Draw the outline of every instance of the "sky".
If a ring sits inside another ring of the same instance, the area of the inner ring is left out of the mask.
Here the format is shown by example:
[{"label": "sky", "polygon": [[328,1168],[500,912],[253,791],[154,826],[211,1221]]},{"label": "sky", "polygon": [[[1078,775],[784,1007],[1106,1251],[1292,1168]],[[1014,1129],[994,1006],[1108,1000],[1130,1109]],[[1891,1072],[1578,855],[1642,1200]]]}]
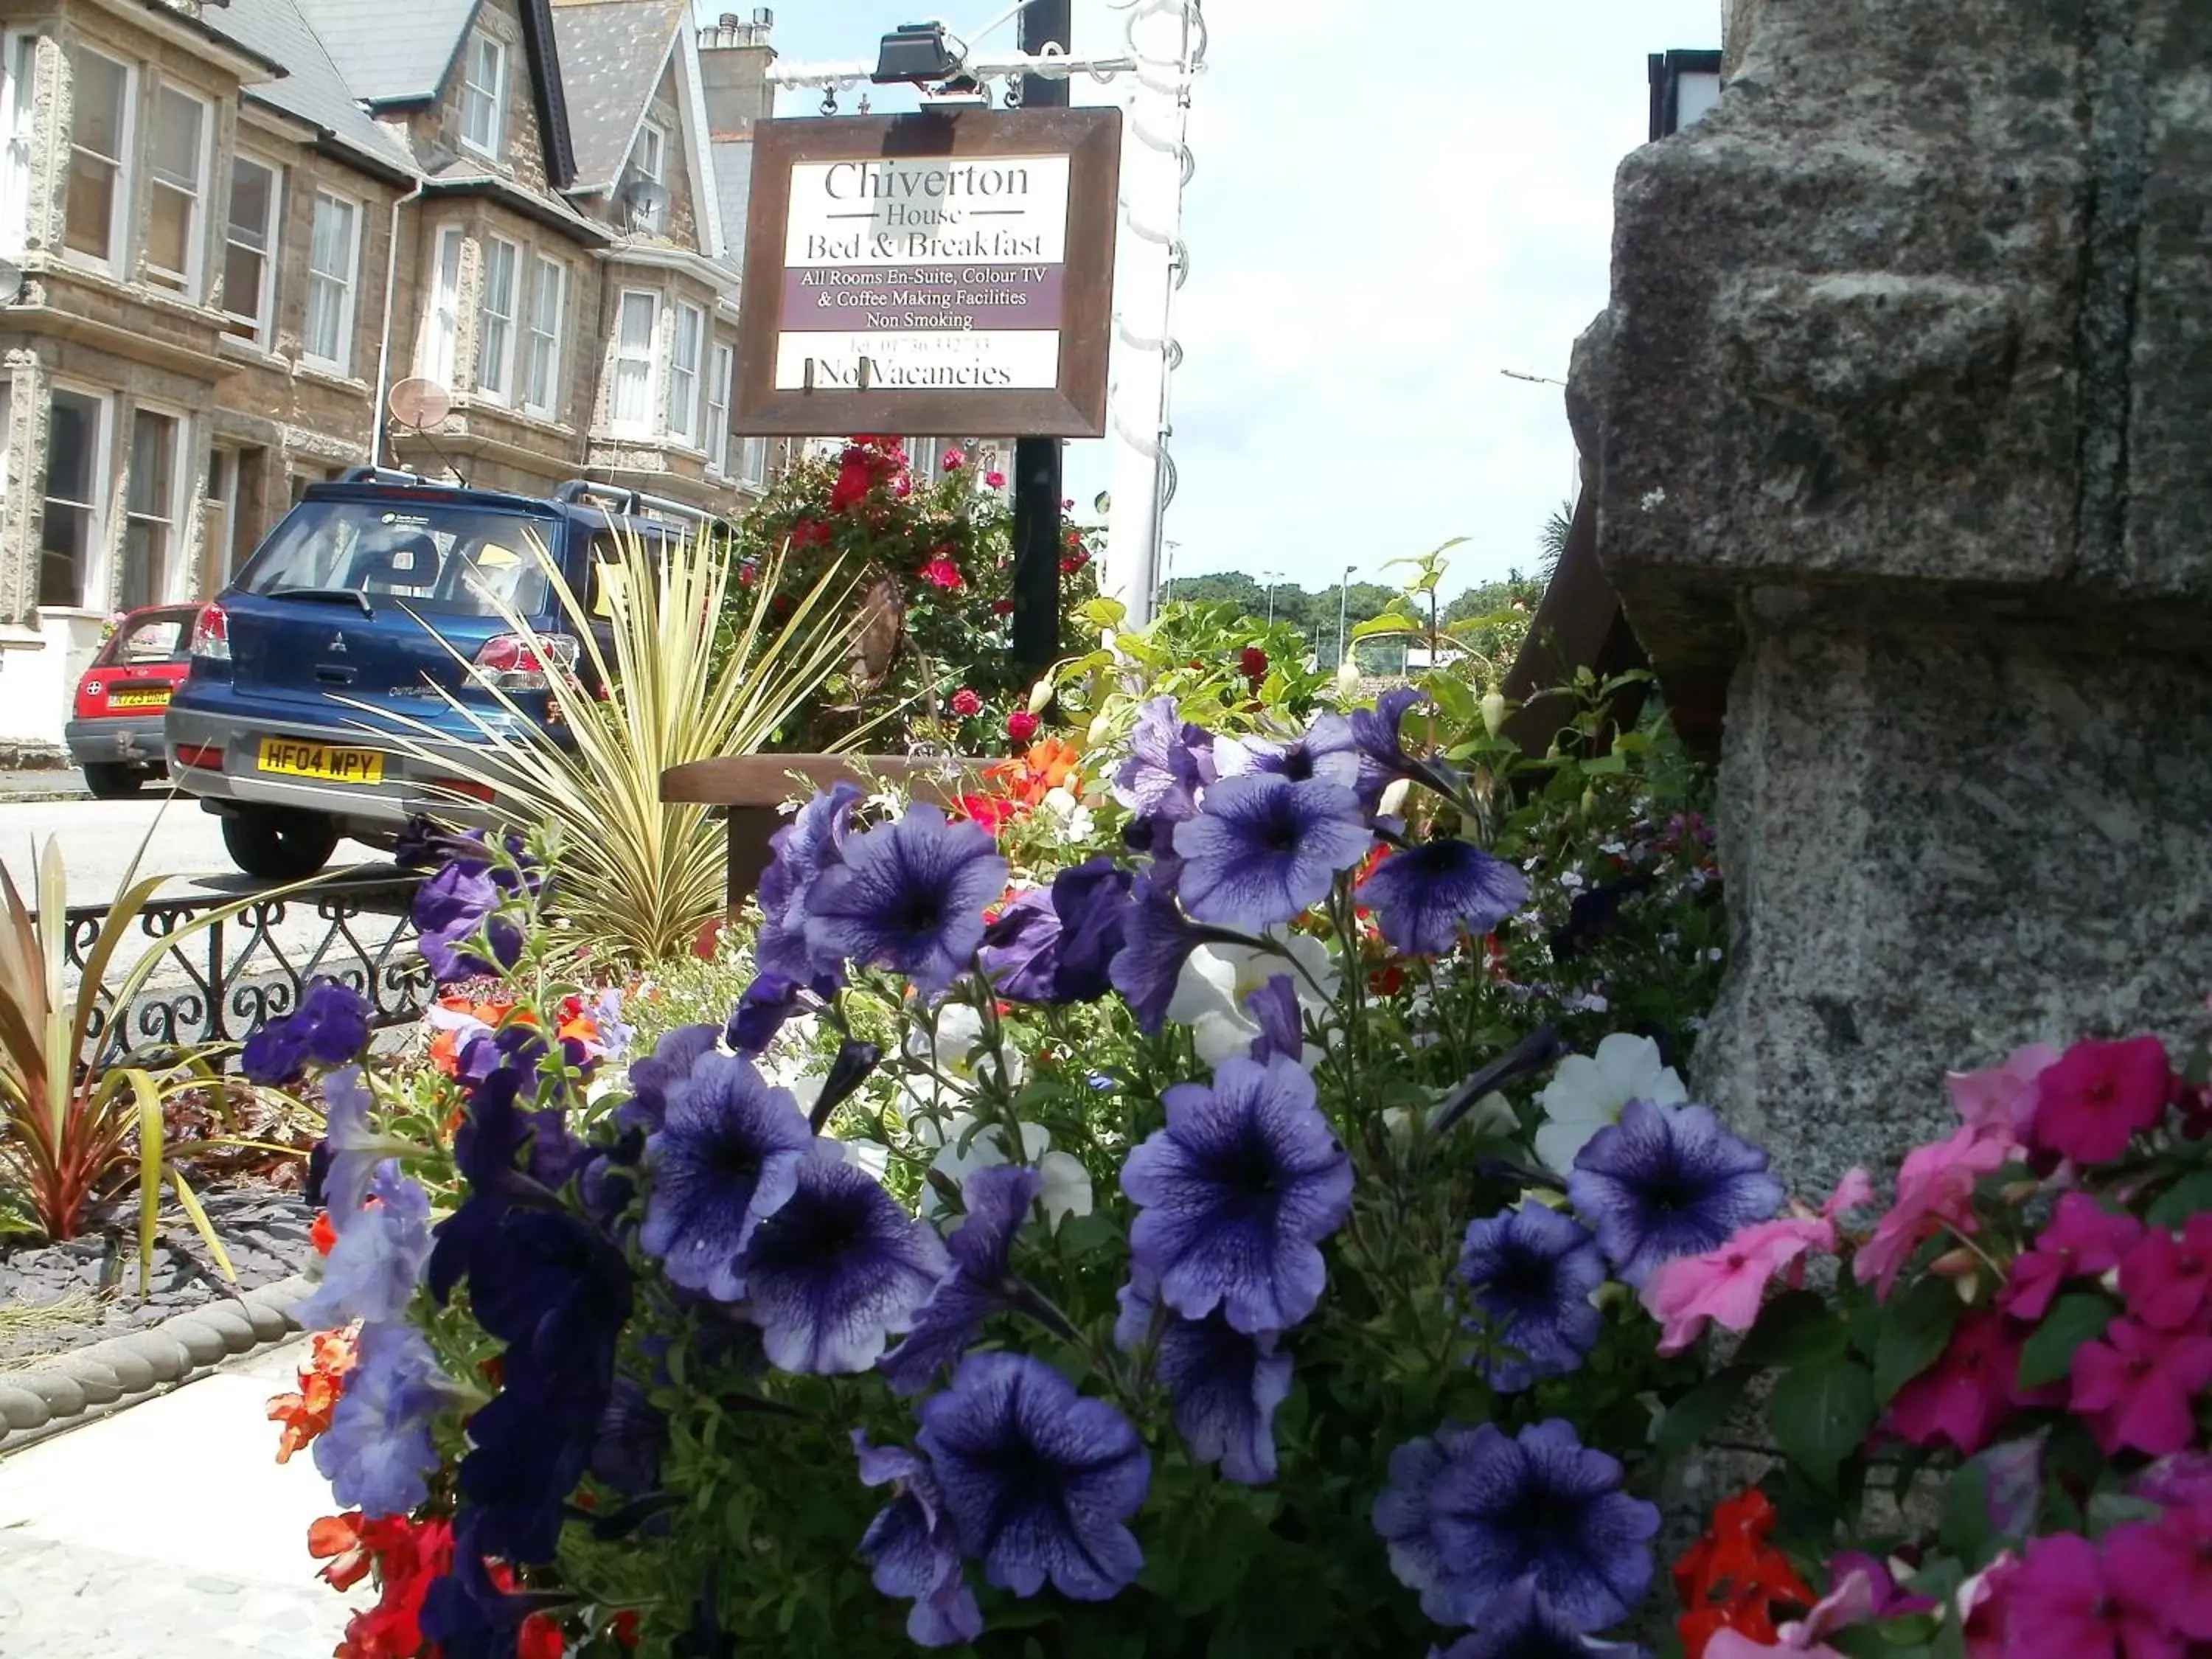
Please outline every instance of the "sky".
[{"label": "sky", "polygon": [[[1647,53],[1720,45],[1722,0],[1557,0],[1538,6],[1459,0],[1203,0],[1211,48],[1194,97],[1189,141],[1197,165],[1184,204],[1191,274],[1177,297],[1175,331],[1186,353],[1172,391],[1178,491],[1165,516],[1174,574],[1278,572],[1307,587],[1392,575],[1383,566],[1456,538],[1446,592],[1536,565],[1542,524],[1573,493],[1576,468],[1559,386],[1506,379],[1501,369],[1564,380],[1574,338],[1607,304],[1613,169],[1648,131]],[[889,28],[935,13],[958,33],[980,29],[1013,0],[781,0],[773,37],[781,58],[805,62],[867,58]],[[1120,47],[1121,15],[1100,0],[1074,0],[1074,50],[1101,54]],[[1070,443],[1068,493],[1086,507],[1109,476],[1106,441]],[[785,93],[779,114],[816,113],[820,93]],[[1114,102],[1121,88],[1077,81],[1076,102]],[[976,43],[1011,48],[1013,23]],[[901,106],[900,94],[877,90],[878,113]],[[700,14],[742,9],[708,0]]]}]

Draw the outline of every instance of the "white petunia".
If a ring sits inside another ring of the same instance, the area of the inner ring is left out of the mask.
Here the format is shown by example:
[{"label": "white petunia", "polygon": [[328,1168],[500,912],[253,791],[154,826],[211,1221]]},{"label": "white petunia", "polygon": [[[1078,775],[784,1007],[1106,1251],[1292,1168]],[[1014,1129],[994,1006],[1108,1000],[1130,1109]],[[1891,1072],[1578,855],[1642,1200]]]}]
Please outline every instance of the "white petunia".
[{"label": "white petunia", "polygon": [[1639,1098],[1662,1106],[1686,1103],[1689,1095],[1677,1073],[1664,1065],[1658,1046],[1649,1038],[1617,1031],[1601,1041],[1594,1057],[1575,1054],[1565,1057],[1538,1098],[1547,1121],[1534,1133],[1534,1149],[1539,1158],[1553,1170],[1563,1174],[1571,1170],[1577,1153],[1601,1129],[1616,1122],[1628,1101]]},{"label": "white petunia", "polygon": [[[1463,1130],[1477,1137],[1510,1136],[1518,1127],[1518,1119],[1504,1094],[1493,1091],[1480,1098],[1452,1127],[1455,1132]],[[1394,1138],[1408,1142],[1413,1137],[1414,1120],[1412,1109],[1401,1107],[1388,1109],[1382,1116],[1386,1128]],[[1456,1091],[1432,1091],[1437,1097],[1437,1103],[1425,1109],[1425,1118],[1431,1129],[1448,1096]]]},{"label": "white petunia", "polygon": [[[973,1085],[996,1073],[999,1063],[983,1040],[983,1019],[980,1010],[963,1003],[947,1003],[938,1010],[934,1045],[927,1028],[921,1025],[909,1031],[903,1046],[913,1065],[903,1071],[900,1079],[908,1116],[957,1111],[968,1105]],[[1007,1051],[1005,1083],[1009,1089],[1018,1088],[1026,1077],[1025,1063],[1018,1048]]]},{"label": "white petunia", "polygon": [[[994,1124],[975,1129],[975,1118],[964,1113],[954,1115],[940,1129],[926,1119],[915,1125],[917,1139],[940,1148],[930,1168],[958,1189],[974,1170],[1009,1163],[1010,1155],[1004,1127]],[[1040,1197],[1048,1225],[1055,1226],[1062,1215],[1087,1216],[1093,1207],[1093,1193],[1086,1169],[1071,1154],[1050,1151],[1050,1133],[1041,1125],[1024,1121],[1020,1126],[1023,1161],[1037,1170],[1043,1184]],[[946,1207],[933,1182],[925,1184],[920,1211],[925,1218],[935,1218]]]},{"label": "white petunia", "polygon": [[[1329,1008],[1339,981],[1334,960],[1318,939],[1295,934],[1285,942],[1297,968],[1277,954],[1249,946],[1207,943],[1193,951],[1182,969],[1166,1012],[1168,1020],[1190,1026],[1200,1059],[1216,1069],[1228,1060],[1244,1054],[1261,1028],[1244,1006],[1245,999],[1278,974],[1289,976],[1302,1011],[1319,1016]],[[1319,1061],[1322,1051],[1308,1042],[1302,1060],[1310,1067]]]}]

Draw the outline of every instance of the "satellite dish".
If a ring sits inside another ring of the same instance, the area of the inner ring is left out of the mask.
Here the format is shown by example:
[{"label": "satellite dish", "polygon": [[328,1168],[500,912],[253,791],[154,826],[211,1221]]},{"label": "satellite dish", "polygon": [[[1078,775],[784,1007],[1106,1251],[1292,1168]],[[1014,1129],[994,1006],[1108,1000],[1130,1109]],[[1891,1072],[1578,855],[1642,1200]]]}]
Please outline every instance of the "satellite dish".
[{"label": "satellite dish", "polygon": [[627,211],[629,228],[635,233],[658,234],[665,228],[670,202],[669,191],[663,186],[649,179],[639,178],[626,187],[622,198]]},{"label": "satellite dish", "polygon": [[440,425],[452,410],[452,395],[447,387],[434,380],[419,376],[402,379],[391,388],[387,401],[390,415],[396,422],[421,432]]}]

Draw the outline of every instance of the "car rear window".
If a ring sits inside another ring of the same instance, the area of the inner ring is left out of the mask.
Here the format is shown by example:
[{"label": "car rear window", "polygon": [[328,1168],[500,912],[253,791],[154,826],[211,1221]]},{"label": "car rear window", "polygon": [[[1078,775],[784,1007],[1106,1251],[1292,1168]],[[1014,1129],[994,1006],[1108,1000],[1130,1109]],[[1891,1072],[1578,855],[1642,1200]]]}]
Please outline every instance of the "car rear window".
[{"label": "car rear window", "polygon": [[166,615],[150,615],[125,620],[101,653],[101,661],[107,665],[133,666],[186,662],[191,616]]},{"label": "car rear window", "polygon": [[362,594],[373,607],[386,599],[409,611],[465,616],[496,616],[501,601],[526,616],[542,616],[550,607],[550,586],[537,555],[550,544],[555,520],[457,503],[307,501],[289,514],[241,574],[237,587],[259,596]]}]

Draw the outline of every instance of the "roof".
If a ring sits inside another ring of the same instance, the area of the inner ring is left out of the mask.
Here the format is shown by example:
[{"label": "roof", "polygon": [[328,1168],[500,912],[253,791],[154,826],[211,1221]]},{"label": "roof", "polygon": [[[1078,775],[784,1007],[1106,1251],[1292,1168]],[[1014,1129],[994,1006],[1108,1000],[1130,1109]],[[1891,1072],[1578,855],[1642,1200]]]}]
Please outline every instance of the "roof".
[{"label": "roof", "polygon": [[463,33],[473,17],[479,0],[298,0],[300,11],[336,63],[343,66],[343,78],[355,97],[369,105],[422,103],[435,97],[458,50]]},{"label": "roof", "polygon": [[331,144],[383,170],[404,175],[414,171],[404,148],[360,107],[324,46],[305,21],[294,0],[230,0],[211,25],[240,46],[284,66],[284,78],[249,84],[243,88],[246,97],[316,126]]},{"label": "roof", "polygon": [[710,164],[726,248],[724,264],[741,270],[745,255],[746,231],[752,173],[752,138],[715,140],[710,145]]},{"label": "roof", "polygon": [[569,118],[575,166],[573,188],[580,191],[607,191],[619,182],[641,122],[661,78],[687,14],[686,0],[556,0],[550,10]]}]

